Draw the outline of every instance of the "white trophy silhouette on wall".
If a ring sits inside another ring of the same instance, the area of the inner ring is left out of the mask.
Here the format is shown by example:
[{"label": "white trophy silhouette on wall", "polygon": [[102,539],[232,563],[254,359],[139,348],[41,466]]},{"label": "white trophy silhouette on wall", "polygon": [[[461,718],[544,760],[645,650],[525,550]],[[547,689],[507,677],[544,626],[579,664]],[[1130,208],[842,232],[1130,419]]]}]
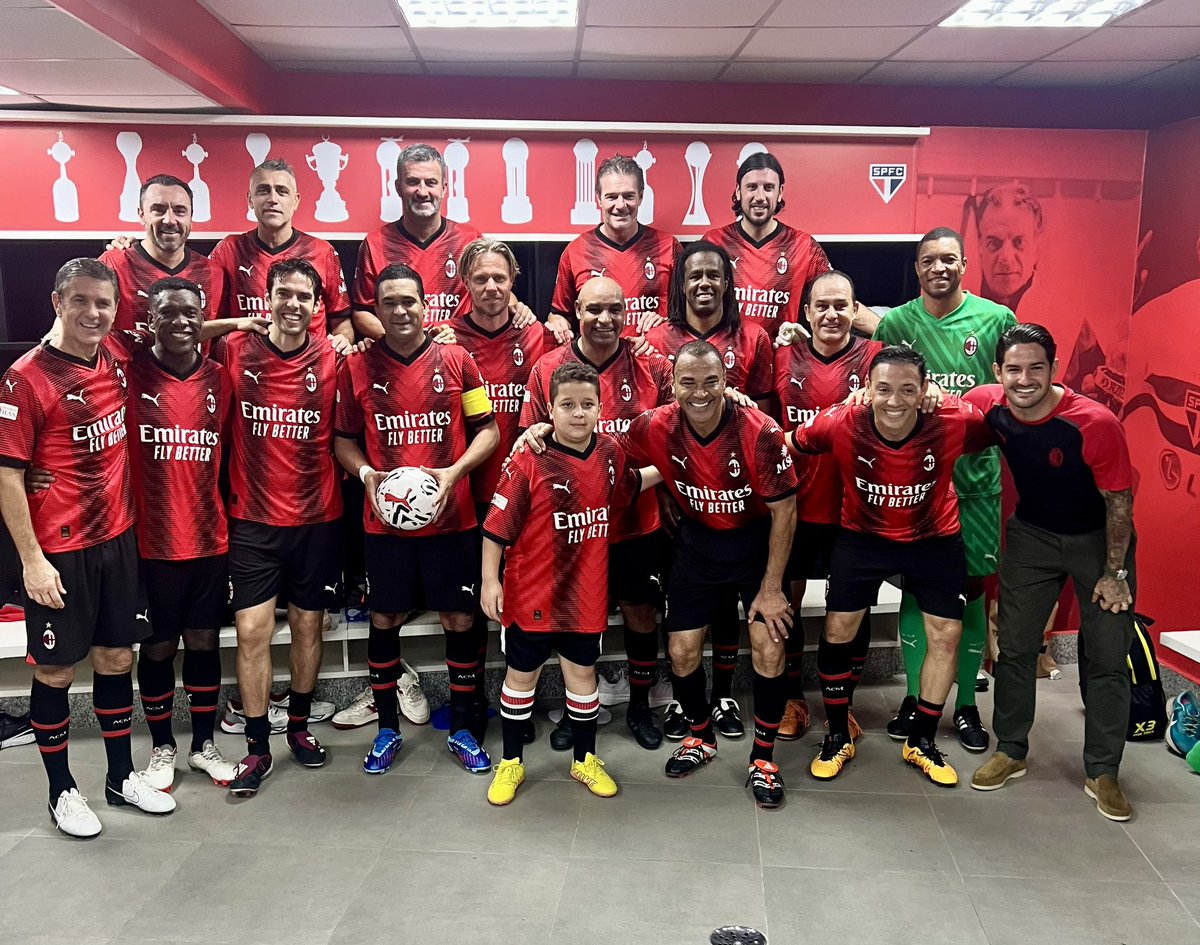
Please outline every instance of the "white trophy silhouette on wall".
[{"label": "white trophy silhouette on wall", "polygon": [[[264,133],[247,133],[245,140],[245,147],[253,162],[252,168],[256,168],[266,160],[270,152],[271,142],[269,136]],[[249,208],[246,217],[248,221],[255,222],[256,218],[253,209]]]},{"label": "white trophy silhouette on wall", "polygon": [[52,195],[55,218],[57,222],[70,223],[77,222],[79,218],[78,192],[75,183],[68,177],[66,165],[76,154],[64,140],[63,132],[58,131],[58,141],[46,151],[60,166],[60,176],[53,182]]},{"label": "white trophy silhouette on wall", "polygon": [[198,142],[197,135],[193,134],[193,141],[182,153],[186,160],[193,165],[193,175],[189,184],[193,194],[193,200],[192,221],[197,222],[208,222],[211,218],[211,204],[210,191],[208,185],[200,176],[200,165],[209,155]]},{"label": "white trophy silhouette on wall", "polygon": [[531,222],[534,211],[526,190],[529,149],[525,141],[519,138],[510,138],[502,145],[502,155],[506,168],[506,194],[502,201],[501,212],[502,221],[509,224],[521,224]]},{"label": "white trophy silhouette on wall", "polygon": [[653,223],[654,215],[654,192],[648,180],[648,171],[656,162],[654,156],[648,149],[648,143],[644,141],[642,149],[634,157],[635,163],[641,168],[645,182],[643,198],[638,213],[638,222],[643,225],[649,225]]},{"label": "white trophy silhouette on wall", "polygon": [[595,199],[595,162],[598,152],[596,144],[590,139],[579,139],[573,149],[576,162],[576,200],[570,215],[571,224],[578,226],[591,226],[600,224],[600,211]]},{"label": "white trophy silhouette on wall", "polygon": [[381,189],[380,206],[380,219],[384,222],[394,222],[401,217],[403,209],[402,200],[398,194],[396,185],[397,163],[401,150],[399,143],[404,137],[384,137],[377,148],[375,156],[380,169],[380,185]]},{"label": "white trophy silhouette on wall", "polygon": [[692,192],[688,211],[683,220],[683,225],[709,225],[710,221],[704,205],[702,189],[704,173],[712,155],[708,146],[703,141],[694,141],[688,145],[685,151],[685,158],[691,178]]},{"label": "white trophy silhouette on wall", "polygon": [[465,169],[469,161],[469,154],[466,145],[469,139],[450,139],[443,156],[448,169],[448,189],[446,218],[461,223],[468,222],[470,218],[467,198],[465,194]]},{"label": "white trophy silhouette on wall", "polygon": [[737,159],[737,167],[740,167],[743,162],[751,155],[757,153],[766,153],[768,150],[766,146],[759,142],[748,142],[741,150]]},{"label": "white trophy silhouette on wall", "polygon": [[322,141],[314,145],[310,154],[306,155],[307,164],[318,176],[323,186],[322,192],[317,201],[314,215],[316,220],[333,223],[346,221],[349,217],[347,207],[337,190],[337,183],[341,173],[348,165],[349,155],[343,152],[339,145],[330,141],[328,137],[323,137]]},{"label": "white trophy silhouette on wall", "polygon": [[138,214],[140,197],[140,179],[137,168],[137,160],[143,145],[141,136],[137,132],[123,131],[116,135],[116,146],[125,161],[126,169],[123,186],[119,200],[119,220],[126,222],[138,222],[139,218]]}]

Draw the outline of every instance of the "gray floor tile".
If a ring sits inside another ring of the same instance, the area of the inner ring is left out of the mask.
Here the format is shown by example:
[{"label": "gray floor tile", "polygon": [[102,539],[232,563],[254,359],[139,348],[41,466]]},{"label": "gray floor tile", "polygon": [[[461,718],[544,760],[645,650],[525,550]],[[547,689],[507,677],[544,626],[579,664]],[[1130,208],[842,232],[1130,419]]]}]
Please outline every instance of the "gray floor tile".
[{"label": "gray floor tile", "polygon": [[857,794],[847,792],[791,791],[785,810],[759,814],[759,835],[764,866],[803,866],[836,869],[901,870],[919,868],[938,873],[954,873],[955,867],[946,841],[925,796]]},{"label": "gray floor tile", "polygon": [[[586,796],[571,856],[609,858],[623,860],[666,860],[686,862],[760,864],[755,806],[747,793],[739,788],[717,787],[684,789],[664,778],[661,784],[626,784],[616,798],[603,799]],[[719,839],[708,827],[718,823],[722,826]],[[621,824],[621,837],[614,836],[614,824]]]},{"label": "gray floor tile", "polygon": [[963,875],[975,875],[1140,881],[1151,882],[1159,878],[1120,824],[1107,821],[1095,810],[1095,803],[1079,789],[1076,800],[1024,796],[1018,783],[993,794],[961,789],[956,795],[929,798]]},{"label": "gray floor tile", "polygon": [[587,801],[603,804],[602,800],[591,797],[583,786],[573,781],[526,781],[515,802],[503,808],[490,807],[486,799],[489,778],[459,771],[448,777],[430,777],[419,782],[412,804],[389,843],[391,847],[406,850],[522,854],[536,850],[540,855],[569,856],[583,804]]},{"label": "gray floor tile", "polygon": [[[987,945],[987,939],[960,876],[925,871],[883,872],[856,869],[852,870],[769,868],[764,870],[767,914],[771,940],[792,945],[907,945],[916,941],[926,945]],[[847,908],[848,900],[861,904],[861,908]]]},{"label": "gray floor tile", "polygon": [[761,930],[765,929],[762,876],[758,866],[727,865],[716,871],[708,864],[643,861],[633,866],[607,867],[593,860],[571,859],[550,941],[554,945],[577,945],[584,942],[603,942],[607,945],[640,945],[651,941],[657,945],[696,945],[707,941],[714,927],[734,924],[745,925]]},{"label": "gray floor tile", "polygon": [[1200,940],[1200,928],[1164,884],[1105,882],[1059,878],[1048,884],[1044,880],[988,877],[966,877],[967,888],[992,945],[1168,945],[1196,945]]},{"label": "gray floor tile", "polygon": [[[381,930],[396,929],[396,938],[405,942],[470,941],[477,937],[469,933],[471,920],[462,911],[464,890],[469,890],[470,915],[480,918],[487,931],[477,938],[492,945],[544,945],[548,940],[569,860],[531,854],[521,857],[518,867],[510,857],[497,854],[459,853],[412,853],[391,849],[384,851],[351,901],[329,940],[335,945],[355,945],[380,940]],[[404,905],[399,919],[393,889],[402,889]]]},{"label": "gray floor tile", "polygon": [[[43,828],[51,824],[48,808],[48,783],[40,760],[37,765],[12,765],[0,770],[0,782],[3,792],[3,801],[0,805],[0,835],[14,835],[23,836],[38,828]],[[104,769],[81,764],[72,764],[72,770],[82,793],[94,800],[98,799],[100,808],[104,806],[103,795]]]},{"label": "gray floor tile", "polygon": [[5,879],[4,908],[0,910],[0,942],[25,942],[35,935],[73,941],[83,936],[110,937],[116,934],[141,905],[155,895],[197,848],[196,843],[142,840],[135,842],[102,838],[84,842],[61,836],[54,838],[26,836],[5,853],[0,863]]},{"label": "gray floor tile", "polygon": [[[261,843],[212,843],[202,844],[133,916],[119,934],[131,942],[194,942],[209,945],[242,945],[249,940],[258,945],[324,945],[373,865],[378,854],[349,847],[307,846],[302,862],[295,859],[295,849]],[[295,891],[286,894],[288,870],[301,869],[305,879]],[[205,903],[204,922],[189,921],[188,903]]]},{"label": "gray floor tile", "polygon": [[1169,887],[1182,903],[1196,922],[1200,925],[1200,884],[1192,884],[1170,883]]},{"label": "gray floor tile", "polygon": [[1200,884],[1200,838],[1195,831],[1182,826],[1194,820],[1197,807],[1194,799],[1190,804],[1136,802],[1134,818],[1124,828],[1166,882],[1189,884]]}]

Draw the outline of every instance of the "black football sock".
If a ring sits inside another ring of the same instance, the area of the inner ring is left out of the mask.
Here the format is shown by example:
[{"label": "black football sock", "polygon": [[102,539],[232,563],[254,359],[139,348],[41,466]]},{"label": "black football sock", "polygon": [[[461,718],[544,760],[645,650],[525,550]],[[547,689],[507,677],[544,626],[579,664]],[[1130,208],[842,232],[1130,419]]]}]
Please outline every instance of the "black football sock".
[{"label": "black football sock", "polygon": [[712,647],[712,685],[711,704],[716,705],[721,698],[731,698],[733,679],[737,661],[740,638],[740,626],[736,593],[727,589],[728,593],[723,593],[715,609],[710,628]]},{"label": "black football sock", "polygon": [[785,643],[785,675],[787,683],[787,699],[792,700],[804,700],[803,679],[804,638],[801,620],[797,619]]},{"label": "black football sock", "polygon": [[630,692],[629,709],[649,704],[650,691],[655,682],[658,656],[658,638],[656,632],[643,633],[635,632],[626,627],[623,634],[628,665]]},{"label": "black football sock", "polygon": [[461,632],[445,631],[445,658],[448,671],[450,696],[450,725],[449,732],[451,736],[468,727],[475,710],[477,649],[475,641],[469,631]]},{"label": "black football sock", "polygon": [[503,746],[503,758],[507,760],[522,759],[526,732],[530,722],[535,696],[535,690],[523,691],[512,688],[505,683],[501,691],[501,715]]},{"label": "black football sock", "polygon": [[576,694],[567,689],[566,694],[566,711],[571,720],[573,739],[574,761],[585,762],[587,754],[595,754],[597,726],[599,708],[598,689],[587,695]]},{"label": "black football sock", "polygon": [[102,733],[106,752],[108,769],[108,780],[115,790],[120,791],[122,783],[134,770],[130,739],[133,693],[132,672],[111,675],[98,673],[93,674],[93,705]]},{"label": "black football sock", "polygon": [[931,742],[935,740],[937,728],[944,708],[944,704],[937,704],[929,702],[922,698],[918,698],[916,715],[912,724],[907,742],[910,747],[917,747],[921,739],[925,738]]},{"label": "black football sock", "polygon": [[68,766],[68,747],[70,720],[69,689],[53,687],[34,679],[32,683],[29,714],[39,752],[48,777],[51,804],[55,803],[61,793],[77,787]]},{"label": "black football sock", "polygon": [[199,650],[185,649],[182,666],[182,678],[185,691],[188,695],[192,734],[191,751],[201,751],[204,743],[214,739],[217,706],[220,693],[221,664],[219,650]]},{"label": "black football sock", "polygon": [[172,730],[172,719],[176,680],[174,669],[174,657],[167,660],[153,659],[139,652],[137,663],[137,675],[140,698],[153,747],[166,746],[177,747]]},{"label": "black football sock", "polygon": [[397,688],[397,681],[400,670],[400,647],[399,628],[380,628],[372,621],[369,627],[367,654],[370,686],[378,713],[378,730],[389,729],[399,732],[399,714]]},{"label": "black football sock", "polygon": [[676,676],[674,680],[674,693],[676,701],[680,704],[681,710],[691,729],[691,735],[711,745],[716,744],[716,737],[711,721],[708,704],[705,697],[706,677],[702,664],[692,673],[684,677]]},{"label": "black football sock", "polygon": [[475,685],[476,689],[475,696],[477,702],[485,714],[484,721],[486,721],[487,695],[486,667],[488,648],[488,618],[481,613],[476,613],[473,625],[470,632],[475,642],[476,658]]},{"label": "black football sock", "polygon": [[248,755],[271,756],[270,742],[271,727],[267,714],[259,716],[246,716],[245,733]]},{"label": "black football sock", "polygon": [[822,637],[818,645],[817,666],[823,701],[830,735],[849,739],[848,714],[853,642],[834,644]]},{"label": "black football sock", "polygon": [[303,732],[308,730],[314,691],[300,692],[293,687],[289,691],[287,734],[293,734]]},{"label": "black football sock", "polygon": [[753,683],[754,717],[754,738],[750,755],[750,762],[760,759],[768,761],[773,760],[773,750],[780,723],[787,700],[788,686],[786,676],[766,677],[755,671]]}]

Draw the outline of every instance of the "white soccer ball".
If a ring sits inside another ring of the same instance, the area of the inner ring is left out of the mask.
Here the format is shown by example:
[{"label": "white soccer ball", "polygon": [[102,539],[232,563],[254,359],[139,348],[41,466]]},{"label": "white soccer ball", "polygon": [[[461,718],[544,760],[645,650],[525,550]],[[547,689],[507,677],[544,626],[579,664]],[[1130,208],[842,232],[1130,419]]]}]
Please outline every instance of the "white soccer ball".
[{"label": "white soccer ball", "polygon": [[377,503],[386,525],[403,530],[416,530],[428,525],[434,518],[434,499],[438,491],[438,484],[432,476],[416,467],[406,466],[395,469],[382,480],[376,490]]}]

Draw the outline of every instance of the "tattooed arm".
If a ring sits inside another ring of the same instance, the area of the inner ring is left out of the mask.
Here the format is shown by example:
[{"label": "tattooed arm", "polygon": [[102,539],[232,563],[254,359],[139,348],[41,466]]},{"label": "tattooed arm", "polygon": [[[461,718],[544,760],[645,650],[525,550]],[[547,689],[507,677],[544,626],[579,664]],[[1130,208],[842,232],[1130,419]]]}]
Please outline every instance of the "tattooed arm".
[{"label": "tattooed arm", "polygon": [[1101,608],[1115,613],[1129,609],[1132,603],[1132,594],[1127,581],[1124,577],[1118,578],[1118,573],[1126,568],[1126,558],[1132,534],[1132,515],[1133,497],[1130,489],[1113,492],[1101,490],[1106,506],[1106,534],[1107,548],[1105,572],[1095,586],[1092,599],[1100,604]]}]

